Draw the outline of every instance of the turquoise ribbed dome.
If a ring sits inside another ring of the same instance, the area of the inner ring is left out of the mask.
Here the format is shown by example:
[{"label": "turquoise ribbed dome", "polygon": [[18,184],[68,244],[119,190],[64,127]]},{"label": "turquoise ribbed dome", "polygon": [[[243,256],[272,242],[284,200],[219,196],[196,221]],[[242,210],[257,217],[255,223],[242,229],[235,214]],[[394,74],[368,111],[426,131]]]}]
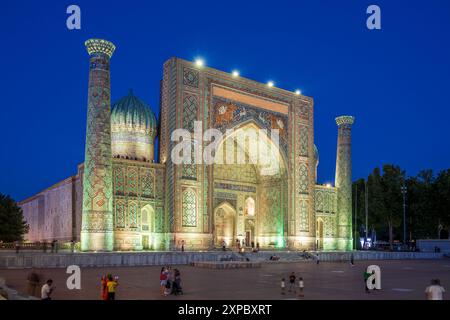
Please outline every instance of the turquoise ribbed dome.
[{"label": "turquoise ribbed dome", "polygon": [[111,125],[116,126],[125,127],[129,130],[146,131],[144,132],[149,133],[154,137],[156,134],[157,123],[155,115],[147,104],[133,94],[132,90],[130,90],[128,95],[122,98],[112,106],[111,113]]}]

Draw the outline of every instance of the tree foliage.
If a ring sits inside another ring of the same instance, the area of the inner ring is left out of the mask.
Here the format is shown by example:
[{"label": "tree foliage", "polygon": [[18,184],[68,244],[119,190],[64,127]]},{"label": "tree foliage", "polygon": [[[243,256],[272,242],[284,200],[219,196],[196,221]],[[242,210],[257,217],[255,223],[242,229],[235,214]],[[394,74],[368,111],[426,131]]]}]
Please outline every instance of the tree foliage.
[{"label": "tree foliage", "polygon": [[423,170],[415,176],[407,177],[404,171],[398,166],[387,164],[381,168],[375,168],[368,178],[356,180],[353,184],[353,205],[357,223],[357,232],[356,237],[364,237],[365,213],[365,190],[368,194],[368,226],[369,234],[372,229],[376,230],[377,239],[391,242],[403,239],[403,197],[401,188],[404,184],[407,188],[406,201],[406,240],[412,239],[435,238],[448,238],[448,231],[450,224],[450,169],[442,171],[436,175],[430,170]]},{"label": "tree foliage", "polygon": [[23,239],[24,234],[28,232],[29,227],[24,219],[22,210],[12,198],[8,195],[4,195],[0,193],[0,241],[7,242],[11,242]]}]

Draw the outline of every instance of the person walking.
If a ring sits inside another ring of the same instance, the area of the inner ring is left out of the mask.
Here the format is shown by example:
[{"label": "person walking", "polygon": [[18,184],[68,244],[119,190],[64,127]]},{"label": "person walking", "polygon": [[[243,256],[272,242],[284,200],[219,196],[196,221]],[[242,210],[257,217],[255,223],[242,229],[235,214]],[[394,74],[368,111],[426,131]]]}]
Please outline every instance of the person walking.
[{"label": "person walking", "polygon": [[167,283],[167,272],[166,267],[162,267],[161,271],[160,272],[160,294],[163,295],[164,295],[165,287]]},{"label": "person walking", "polygon": [[75,241],[72,239],[70,243],[70,247],[71,253],[74,253],[75,249]]},{"label": "person walking", "polygon": [[351,267],[352,266],[354,266],[354,257],[353,253],[351,253],[350,260]]},{"label": "person walking", "polygon": [[36,296],[36,290],[38,286],[40,281],[39,276],[36,272],[34,266],[27,277],[28,287],[28,294],[31,296]]},{"label": "person walking", "polygon": [[316,263],[318,266],[320,262],[320,258],[318,253],[316,256]]},{"label": "person walking", "polygon": [[48,279],[41,289],[41,300],[51,300],[51,294],[53,293],[54,289],[53,285],[53,281],[52,279]]},{"label": "person walking", "polygon": [[20,242],[19,241],[15,241],[15,246],[16,254],[18,254],[20,250]]},{"label": "person walking", "polygon": [[108,289],[107,284],[108,280],[106,275],[105,275],[101,277],[101,300],[108,300]]},{"label": "person walking", "polygon": [[54,253],[55,247],[55,240],[52,240],[51,243],[51,253]]},{"label": "person walking", "polygon": [[281,294],[284,295],[285,295],[285,278],[282,278],[281,281]]},{"label": "person walking", "polygon": [[444,287],[441,286],[440,281],[439,279],[432,279],[431,281],[431,285],[426,288],[425,292],[427,300],[443,300],[443,295],[445,291]]},{"label": "person walking", "polygon": [[304,285],[303,278],[301,277],[299,277],[299,283],[298,281],[299,289],[299,297],[304,297],[303,291],[304,289]]},{"label": "person walking", "polygon": [[225,240],[222,240],[222,250],[225,251],[226,251],[226,244]]},{"label": "person walking", "polygon": [[171,266],[169,266],[167,270],[167,282],[169,285],[171,289],[172,287],[173,282],[174,280],[174,272]]},{"label": "person walking", "polygon": [[295,295],[296,292],[296,290],[295,283],[296,277],[294,272],[292,272],[289,277],[289,290],[287,291],[291,292],[293,289]]},{"label": "person walking", "polygon": [[367,281],[372,274],[367,272],[368,271],[364,271],[363,274],[364,281],[365,287],[365,291],[366,293],[370,293],[370,291],[367,284]]},{"label": "person walking", "polygon": [[179,270],[178,269],[174,269],[174,281],[172,287],[172,294],[176,295],[180,294],[184,294],[183,293],[181,285],[181,274]]},{"label": "person walking", "polygon": [[184,246],[185,242],[183,239],[181,242],[181,251],[184,252]]},{"label": "person walking", "polygon": [[108,300],[115,300],[116,289],[118,285],[117,278],[116,276],[114,279],[112,275],[109,275],[108,278],[107,284],[108,296]]}]

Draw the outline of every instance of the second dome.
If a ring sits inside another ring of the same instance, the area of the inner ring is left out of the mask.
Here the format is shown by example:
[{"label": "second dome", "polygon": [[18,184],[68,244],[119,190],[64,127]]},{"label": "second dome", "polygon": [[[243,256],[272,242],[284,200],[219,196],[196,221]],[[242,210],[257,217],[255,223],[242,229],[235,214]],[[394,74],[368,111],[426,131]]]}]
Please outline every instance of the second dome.
[{"label": "second dome", "polygon": [[147,104],[133,94],[131,89],[129,94],[121,99],[112,106],[111,111],[111,125],[112,153],[113,157],[150,162],[154,160],[154,141],[157,131],[157,123],[155,115]]}]

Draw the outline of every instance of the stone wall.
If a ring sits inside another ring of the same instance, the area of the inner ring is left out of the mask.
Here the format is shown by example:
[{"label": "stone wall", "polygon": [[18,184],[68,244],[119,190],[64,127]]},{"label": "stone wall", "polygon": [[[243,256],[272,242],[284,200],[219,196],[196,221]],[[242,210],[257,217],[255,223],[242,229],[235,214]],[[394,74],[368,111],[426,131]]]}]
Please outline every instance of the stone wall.
[{"label": "stone wall", "polygon": [[231,252],[225,252],[221,253],[217,252],[165,252],[125,253],[121,253],[79,253],[71,254],[67,253],[55,254],[47,254],[25,253],[20,254],[8,253],[0,253],[0,269],[5,268],[9,269],[16,268],[29,268],[33,267],[40,268],[65,268],[70,265],[77,265],[81,267],[132,266],[165,265],[183,265],[201,261],[215,261],[230,260],[236,255]]},{"label": "stone wall", "polygon": [[78,173],[76,176],[70,177],[54,185],[27,199],[20,202],[19,205],[22,209],[24,214],[24,218],[30,226],[29,231],[25,236],[25,240],[33,242],[58,240],[59,241],[69,241],[72,239],[79,241],[81,217],[81,189],[82,191],[80,176]]},{"label": "stone wall", "polygon": [[[134,266],[165,265],[184,265],[204,261],[238,261],[248,257],[250,261],[269,261],[270,255],[276,255],[280,257],[280,262],[298,262],[304,260],[299,256],[303,253],[299,251],[261,251],[258,253],[247,253],[243,256],[233,252],[138,252],[104,253],[78,253],[72,254],[68,253],[54,254],[28,253],[16,254],[12,252],[6,253],[0,253],[0,269],[27,268],[35,267],[38,268],[65,268],[70,265],[77,265],[81,267]],[[353,252],[354,260],[392,260],[429,259],[439,259],[443,257],[443,253],[399,252],[371,252],[357,251]],[[346,252],[320,252],[318,254],[320,261],[334,261],[345,262],[349,261],[352,253]]]}]

